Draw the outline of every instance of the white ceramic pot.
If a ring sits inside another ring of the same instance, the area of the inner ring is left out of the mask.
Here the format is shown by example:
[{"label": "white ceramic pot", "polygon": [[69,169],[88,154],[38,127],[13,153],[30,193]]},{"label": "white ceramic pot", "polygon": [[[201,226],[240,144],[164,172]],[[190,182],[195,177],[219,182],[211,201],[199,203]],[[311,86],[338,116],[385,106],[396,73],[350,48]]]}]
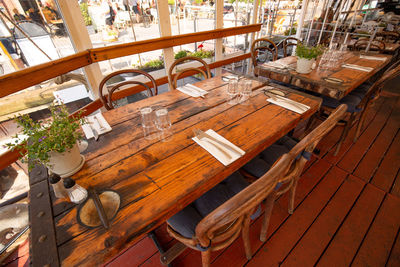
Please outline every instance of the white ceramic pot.
[{"label": "white ceramic pot", "polygon": [[48,164],[46,164],[50,171],[59,175],[63,178],[74,174],[81,169],[83,165],[85,160],[83,155],[81,155],[77,144],[75,144],[70,150],[63,153],[53,152],[49,152],[49,160]]},{"label": "white ceramic pot", "polygon": [[312,67],[315,61],[315,59],[311,59],[311,60],[304,58],[297,57],[297,66],[296,71],[299,73],[306,74],[311,72],[312,71]]}]

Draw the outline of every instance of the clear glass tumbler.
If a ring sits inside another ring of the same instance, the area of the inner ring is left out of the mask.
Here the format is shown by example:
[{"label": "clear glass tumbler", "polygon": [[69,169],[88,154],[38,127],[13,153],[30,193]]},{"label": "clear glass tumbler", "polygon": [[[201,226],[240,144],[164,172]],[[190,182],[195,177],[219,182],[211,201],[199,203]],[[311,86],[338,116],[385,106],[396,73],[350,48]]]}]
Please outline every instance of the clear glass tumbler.
[{"label": "clear glass tumbler", "polygon": [[157,110],[156,109],[155,115],[156,113],[156,126],[157,128],[160,132],[160,139],[163,141],[167,141],[171,138],[172,134],[172,124],[169,117],[167,108],[161,108]]},{"label": "clear glass tumbler", "polygon": [[234,105],[238,103],[239,94],[238,85],[238,81],[235,79],[230,79],[228,83],[227,93],[228,95],[228,102],[230,105]]},{"label": "clear glass tumbler", "polygon": [[142,119],[142,126],[145,139],[152,140],[158,138],[158,134],[157,129],[155,123],[155,119],[153,109],[150,107],[145,107],[140,109],[140,111]]},{"label": "clear glass tumbler", "polygon": [[239,83],[240,91],[240,104],[245,105],[249,105],[252,91],[252,81],[250,80],[243,80]]}]

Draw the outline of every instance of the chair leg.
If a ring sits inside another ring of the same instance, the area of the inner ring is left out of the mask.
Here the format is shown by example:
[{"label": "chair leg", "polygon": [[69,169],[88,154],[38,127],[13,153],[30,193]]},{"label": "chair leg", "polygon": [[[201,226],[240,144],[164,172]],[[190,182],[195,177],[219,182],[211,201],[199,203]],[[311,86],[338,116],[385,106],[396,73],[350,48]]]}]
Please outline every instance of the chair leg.
[{"label": "chair leg", "polygon": [[353,141],[354,143],[357,142],[358,139],[366,116],[366,113],[367,107],[365,107],[361,114],[358,122],[356,131]]},{"label": "chair leg", "polygon": [[275,191],[274,191],[267,197],[265,205],[264,220],[262,224],[262,226],[260,234],[260,241],[265,242],[270,219],[270,217],[272,213],[273,207],[276,197]]},{"label": "chair leg", "polygon": [[247,214],[244,219],[243,223],[242,234],[242,239],[243,239],[246,256],[246,257],[249,261],[252,257],[252,253],[251,248],[249,235],[250,223],[250,215]]},{"label": "chair leg", "polygon": [[340,150],[342,144],[346,138],[350,129],[352,126],[355,116],[354,112],[350,117],[350,118],[346,124],[344,128],[341,136],[339,140],[338,144],[334,153],[334,156],[336,156]]},{"label": "chair leg", "polygon": [[288,211],[289,214],[293,214],[294,208],[294,204],[295,196],[297,185],[297,180],[295,180],[290,190],[289,200]]},{"label": "chair leg", "polygon": [[211,250],[209,249],[205,251],[203,251],[201,252],[202,260],[202,266],[204,267],[208,267],[210,266]]}]

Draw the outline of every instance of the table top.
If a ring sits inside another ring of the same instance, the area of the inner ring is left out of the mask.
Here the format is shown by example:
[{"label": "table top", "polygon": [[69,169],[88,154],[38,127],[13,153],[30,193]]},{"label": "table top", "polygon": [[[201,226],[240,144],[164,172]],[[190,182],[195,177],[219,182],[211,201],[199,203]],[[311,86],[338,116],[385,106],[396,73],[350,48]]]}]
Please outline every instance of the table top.
[{"label": "table top", "polygon": [[[102,227],[89,229],[78,224],[76,219],[77,207],[63,199],[52,200],[57,248],[60,262],[66,266],[98,265],[106,262],[131,245],[148,232],[162,224],[167,219],[203,194],[246,163],[252,158],[291,130],[301,121],[309,117],[319,109],[321,99],[293,91],[280,88],[287,93],[287,97],[310,106],[309,110],[301,115],[268,102],[262,90],[260,82],[253,80],[253,93],[250,105],[228,105],[226,92],[227,84],[219,77],[215,77],[195,84],[208,92],[206,99],[190,97],[176,90],[165,93],[103,113],[113,130],[99,137],[97,142],[90,140],[88,149],[84,153],[86,160],[82,170],[73,176],[77,183],[87,188],[92,186],[98,190],[107,189],[117,190],[121,197],[121,208],[107,231]],[[194,127],[203,130],[212,129],[245,151],[246,154],[228,166],[222,164],[192,140]],[[169,141],[147,140],[143,138],[138,109],[149,105],[162,105],[168,108],[174,134]]]},{"label": "table top", "polygon": [[[371,54],[376,57],[385,57],[386,61],[374,60],[360,58],[360,52],[347,51],[340,57],[341,61],[336,68],[324,69],[317,62],[317,66],[311,73],[305,74],[295,72],[297,57],[291,56],[280,59],[277,62],[292,66],[294,70],[284,70],[271,67],[267,65],[267,63],[260,65],[255,68],[255,72],[262,76],[268,77],[272,79],[297,86],[303,89],[307,90],[338,99],[342,98],[360,85],[365,82],[384,67],[391,62],[392,55]],[[342,67],[342,64],[351,64],[373,68],[373,70],[369,72]],[[344,81],[341,83],[333,83],[325,80],[326,77],[333,78],[337,78]]]}]

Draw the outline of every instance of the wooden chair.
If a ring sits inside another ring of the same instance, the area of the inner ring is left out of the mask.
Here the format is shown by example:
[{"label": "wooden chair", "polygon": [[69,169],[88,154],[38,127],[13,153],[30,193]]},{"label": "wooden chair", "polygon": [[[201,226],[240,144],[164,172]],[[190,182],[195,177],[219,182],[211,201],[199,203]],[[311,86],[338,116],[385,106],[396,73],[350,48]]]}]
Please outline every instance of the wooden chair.
[{"label": "wooden chair", "polygon": [[400,34],[398,32],[392,31],[385,31],[381,32],[377,32],[375,36],[382,37],[384,42],[391,43],[398,43],[400,40]]},{"label": "wooden chair", "polygon": [[[272,41],[268,39],[264,38],[259,38],[261,39],[257,39],[252,43],[251,48],[251,57],[253,65],[255,68],[257,66],[259,62],[261,63],[265,63],[268,58],[269,53],[271,56],[273,61],[277,60],[278,56],[278,49],[275,43]],[[264,53],[261,55],[260,51]]]},{"label": "wooden chair", "polygon": [[[276,186],[278,181],[287,170],[289,164],[293,159],[288,156],[284,156],[271,170],[256,181],[242,190],[202,218],[200,220],[195,227],[195,232],[192,237],[184,236],[177,231],[172,225],[171,218],[167,223],[167,230],[170,235],[188,247],[201,251],[202,257],[202,264],[205,267],[210,265],[210,255],[211,251],[219,250],[228,246],[242,233],[247,260],[252,258],[252,254],[249,237],[249,231],[251,215],[264,199],[266,199]],[[212,193],[218,199],[224,191],[215,187],[204,195]],[[182,211],[173,217],[180,216],[185,212],[191,218],[196,216],[189,213],[187,207]],[[234,173],[233,177],[241,177],[239,173]],[[195,201],[204,201],[204,196]]]},{"label": "wooden chair", "polygon": [[240,169],[242,174],[248,177],[257,179],[254,183],[258,182],[259,177],[266,173],[268,174],[283,155],[287,155],[290,162],[290,166],[286,170],[280,177],[278,181],[278,185],[272,193],[267,197],[265,206],[264,219],[260,235],[260,241],[266,242],[266,236],[273,205],[278,196],[290,191],[288,210],[289,214],[293,214],[295,195],[298,181],[306,163],[311,157],[312,153],[319,142],[330,130],[334,128],[338,121],[342,118],[346,111],[347,105],[341,105],[321,124],[299,142],[287,136],[284,137],[274,144],[269,147]]},{"label": "wooden chair", "polygon": [[284,57],[290,56],[288,54],[288,47],[291,46],[297,46],[298,42],[299,44],[300,42],[301,41],[296,38],[292,37],[290,37],[286,38],[283,42],[283,47]]},{"label": "wooden chair", "polygon": [[[132,95],[143,91],[147,91],[148,96],[158,95],[158,88],[155,79],[149,74],[141,70],[135,69],[125,69],[111,73],[104,78],[101,82],[99,86],[99,96],[104,106],[108,110],[114,109],[112,94],[118,89],[124,86],[131,85],[139,85],[133,88],[135,90],[128,92]],[[126,80],[126,77],[134,77],[142,75],[150,81],[145,83],[135,80]],[[107,91],[107,95],[103,93],[104,89],[108,90]],[[135,76],[128,74],[136,74]]]},{"label": "wooden chair", "polygon": [[[177,81],[182,74],[186,72],[193,71],[197,72],[203,75],[204,78],[206,79],[211,77],[211,74],[210,69],[208,65],[205,61],[200,58],[195,57],[191,56],[187,56],[179,59],[174,62],[169,69],[168,73],[168,77],[169,83],[171,89],[176,89],[177,87]],[[200,62],[205,70],[205,71],[201,68],[192,67],[177,71],[174,75],[173,73],[174,69],[179,63],[182,63],[189,60],[196,61]]]},{"label": "wooden chair", "polygon": [[[385,49],[385,44],[383,41],[377,40],[373,40],[371,43],[369,51],[376,51],[379,53],[383,53]],[[364,50],[368,47],[369,41],[368,39],[359,39],[353,44],[353,48],[351,48],[355,51],[359,51]]]},{"label": "wooden chair", "polygon": [[359,87],[340,100],[333,99],[328,97],[323,96],[323,102],[318,115],[316,118],[323,119],[332,112],[333,109],[342,104],[347,104],[348,107],[347,112],[349,119],[345,121],[345,125],[335,151],[334,155],[337,155],[343,142],[346,138],[350,129],[356,120],[357,115],[360,114],[353,142],[357,141],[361,131],[361,129],[365,119],[367,109],[379,98],[381,91],[386,82],[391,80],[400,75],[400,61],[396,61],[389,69],[385,71],[381,78],[372,84],[365,84]]}]

